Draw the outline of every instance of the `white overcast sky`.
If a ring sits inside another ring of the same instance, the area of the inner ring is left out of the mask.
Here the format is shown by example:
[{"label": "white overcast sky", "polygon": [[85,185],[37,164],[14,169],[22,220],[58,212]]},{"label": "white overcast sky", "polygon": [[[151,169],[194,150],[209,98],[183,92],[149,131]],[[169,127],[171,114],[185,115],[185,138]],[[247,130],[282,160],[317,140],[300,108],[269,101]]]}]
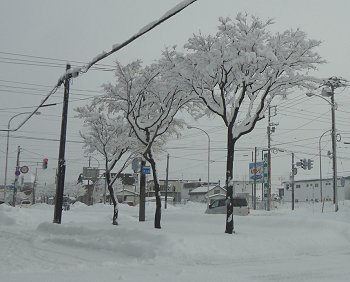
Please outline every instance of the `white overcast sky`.
[{"label": "white overcast sky", "polygon": [[[113,44],[120,43],[139,31],[143,26],[160,17],[181,1],[175,0],[114,0],[94,1],[2,0],[0,12],[0,129],[6,129],[9,119],[18,113],[30,111],[37,105],[55,84],[69,61],[74,67],[80,62],[87,62],[104,50],[109,51]],[[346,0],[325,1],[321,0],[199,0],[179,14],[102,62],[110,70],[116,60],[125,64],[139,58],[147,64],[158,58],[165,46],[177,45],[180,49],[192,33],[215,33],[220,15],[234,17],[239,12],[246,12],[264,19],[275,18],[275,24],[271,27],[272,32],[299,28],[307,32],[309,37],[323,42],[318,51],[327,62],[314,74],[321,78],[337,75],[350,79],[349,62],[350,38],[348,28],[350,24],[349,16],[350,2]],[[296,179],[319,177],[318,143],[320,135],[331,127],[330,108],[324,100],[309,97],[297,92],[284,101],[275,100],[273,104],[277,106],[277,116],[272,120],[279,123],[271,145],[296,152],[296,159],[310,158],[315,160],[315,169],[299,172]],[[35,172],[35,162],[40,162],[46,156],[49,160],[49,167],[46,171],[38,170],[39,181],[53,182],[58,154],[58,142],[40,139],[59,139],[62,104],[42,110],[42,115],[34,117],[19,131],[10,137],[9,180],[13,180],[17,145],[22,146],[21,165],[28,165]],[[74,118],[73,108],[84,105],[89,98],[99,95],[101,83],[113,81],[113,71],[92,70],[87,74],[73,80],[70,98],[66,153],[67,167],[66,180],[74,180],[88,163],[81,148],[79,133],[81,122]],[[183,131],[183,140],[174,140],[168,145],[170,157],[170,179],[207,179],[207,137],[198,130]],[[211,139],[211,180],[223,180],[225,173],[225,129],[219,119],[210,120],[190,121],[192,125],[207,131]],[[248,179],[248,164],[254,146],[263,147],[267,145],[266,126],[268,121],[262,120],[251,134],[240,141],[237,147],[248,151],[238,151],[236,155],[235,174],[237,179]],[[343,141],[350,141],[349,115],[350,89],[346,89],[336,96],[339,106],[336,113],[338,129]],[[288,179],[290,168],[290,153],[273,154],[273,178],[275,186]],[[349,146],[338,142],[338,170],[340,175],[350,175],[350,161]],[[3,184],[6,144],[6,134],[2,132],[0,136],[0,182]],[[331,163],[328,157],[322,157],[323,175],[331,176]],[[158,166],[160,178],[165,178],[166,155],[160,157]],[[325,135],[321,145],[323,156],[331,149],[329,135]],[[47,103],[62,103],[62,89],[51,98]],[[13,119],[10,127],[15,127],[26,115]],[[98,162],[92,158],[92,165],[96,166]]]}]

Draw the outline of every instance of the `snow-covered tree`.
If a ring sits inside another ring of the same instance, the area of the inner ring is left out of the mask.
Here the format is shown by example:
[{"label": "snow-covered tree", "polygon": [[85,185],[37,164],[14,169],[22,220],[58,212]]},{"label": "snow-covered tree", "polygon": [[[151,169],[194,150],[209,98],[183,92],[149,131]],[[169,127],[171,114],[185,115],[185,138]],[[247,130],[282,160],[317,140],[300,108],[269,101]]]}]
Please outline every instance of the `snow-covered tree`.
[{"label": "snow-covered tree", "polygon": [[[89,105],[75,109],[78,114],[78,117],[84,120],[84,128],[80,133],[85,143],[84,147],[87,153],[94,153],[96,152],[102,155],[104,159],[105,174],[107,187],[113,204],[113,224],[118,225],[118,205],[113,192],[113,184],[122,171],[129,165],[131,160],[138,153],[137,144],[137,140],[128,121],[122,116],[117,114],[113,114],[107,111],[106,104],[97,99]],[[119,164],[116,175],[112,180],[111,171],[116,168],[116,164]]]},{"label": "snow-covered tree", "polygon": [[54,197],[56,192],[56,186],[54,183],[46,184],[46,183],[44,184],[40,182],[37,182],[35,189],[35,193],[36,197]]},{"label": "snow-covered tree", "polygon": [[78,183],[74,182],[73,183],[69,183],[65,184],[65,194],[71,196],[69,197],[73,197],[77,199],[85,195],[87,191],[86,192],[86,188],[82,183]]},{"label": "snow-covered tree", "polygon": [[190,95],[177,83],[176,79],[171,79],[168,75],[168,68],[171,67],[167,62],[160,60],[159,63],[146,67],[142,67],[141,62],[136,61],[125,66],[117,64],[116,79],[116,85],[109,84],[105,85],[106,97],[110,102],[110,109],[123,110],[136,135],[142,146],[143,156],[150,164],[152,168],[153,179],[155,184],[156,208],[154,224],[155,228],[161,228],[161,202],[159,184],[157,174],[156,164],[154,156],[154,145],[158,143],[163,144],[169,136],[176,135],[178,129],[182,127],[183,122],[174,117],[178,112],[190,99]]},{"label": "snow-covered tree", "polygon": [[226,233],[233,233],[233,165],[235,144],[239,138],[253,130],[257,122],[264,117],[265,111],[274,97],[287,95],[293,87],[305,88],[314,87],[312,83],[318,80],[308,75],[309,71],[315,70],[324,60],[313,50],[320,45],[320,41],[308,39],[304,31],[298,30],[287,30],[281,33],[272,34],[268,30],[269,26],[273,24],[272,20],[263,21],[258,18],[239,13],[234,21],[229,18],[220,18],[220,24],[215,35],[194,35],[184,47],[188,52],[184,55],[173,50],[167,52],[168,61],[177,66],[177,77],[183,78],[206,107],[206,114],[219,116],[227,128],[227,151],[226,174],[227,197],[228,201],[227,210]]}]

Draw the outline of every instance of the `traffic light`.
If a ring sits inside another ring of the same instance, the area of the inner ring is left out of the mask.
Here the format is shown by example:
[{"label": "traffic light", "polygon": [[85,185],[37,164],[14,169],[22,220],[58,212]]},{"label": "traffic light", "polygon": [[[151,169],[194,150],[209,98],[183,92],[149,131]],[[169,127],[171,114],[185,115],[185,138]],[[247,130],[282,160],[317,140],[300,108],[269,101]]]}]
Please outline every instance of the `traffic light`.
[{"label": "traffic light", "polygon": [[302,159],[300,160],[301,166],[300,164],[301,168],[303,168],[305,171],[307,168],[307,160],[306,159]]},{"label": "traffic light", "polygon": [[313,167],[313,160],[309,159],[308,160],[307,166],[308,170],[311,170]]},{"label": "traffic light", "polygon": [[48,159],[46,158],[44,158],[42,164],[42,169],[47,169],[48,163]]}]

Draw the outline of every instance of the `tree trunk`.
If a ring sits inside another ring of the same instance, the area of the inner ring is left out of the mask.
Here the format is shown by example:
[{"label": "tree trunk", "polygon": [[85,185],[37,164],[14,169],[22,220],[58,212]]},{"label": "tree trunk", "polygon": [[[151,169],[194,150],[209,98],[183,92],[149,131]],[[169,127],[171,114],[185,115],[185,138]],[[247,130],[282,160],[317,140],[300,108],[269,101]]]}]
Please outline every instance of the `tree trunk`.
[{"label": "tree trunk", "polygon": [[113,188],[111,182],[111,178],[110,171],[106,170],[106,176],[105,174],[107,185],[107,187],[109,191],[110,195],[110,199],[112,200],[113,204],[113,217],[112,224],[114,225],[118,225],[118,220],[117,222],[118,216],[118,209],[117,202],[114,196],[114,193]]},{"label": "tree trunk", "polygon": [[234,231],[233,210],[233,171],[234,149],[234,142],[232,134],[232,125],[228,125],[227,142],[227,154],[226,175],[226,183],[227,191],[226,195],[227,203],[227,209],[226,226],[225,233],[232,234]]},{"label": "tree trunk", "polygon": [[151,152],[148,152],[147,156],[145,156],[146,160],[150,163],[152,170],[153,177],[154,181],[154,185],[156,201],[156,207],[154,223],[154,227],[160,229],[161,227],[161,223],[160,225],[161,219],[161,205],[160,188],[157,176],[156,165],[155,161]]}]

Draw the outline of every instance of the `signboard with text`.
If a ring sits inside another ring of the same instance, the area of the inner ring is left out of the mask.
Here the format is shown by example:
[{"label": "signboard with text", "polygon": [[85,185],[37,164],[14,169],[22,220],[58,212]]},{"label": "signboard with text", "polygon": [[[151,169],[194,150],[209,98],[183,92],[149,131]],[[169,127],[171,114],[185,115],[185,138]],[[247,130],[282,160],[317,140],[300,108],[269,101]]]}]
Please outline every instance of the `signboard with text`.
[{"label": "signboard with text", "polygon": [[142,173],[145,174],[150,174],[151,172],[150,166],[143,166],[142,170],[143,168]]},{"label": "signboard with text", "polygon": [[260,161],[262,162],[250,163],[249,164],[249,180],[252,181],[256,180],[257,183],[263,183],[264,175],[264,162]]}]

